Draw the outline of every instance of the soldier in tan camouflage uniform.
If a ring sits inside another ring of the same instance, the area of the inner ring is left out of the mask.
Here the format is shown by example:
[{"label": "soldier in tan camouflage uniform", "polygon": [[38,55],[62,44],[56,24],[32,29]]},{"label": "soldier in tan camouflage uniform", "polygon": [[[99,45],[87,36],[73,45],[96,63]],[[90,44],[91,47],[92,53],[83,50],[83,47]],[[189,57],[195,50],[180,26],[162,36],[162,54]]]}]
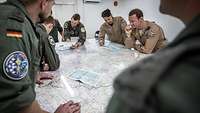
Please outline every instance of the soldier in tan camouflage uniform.
[{"label": "soldier in tan camouflage uniform", "polygon": [[162,48],[166,45],[166,41],[162,28],[158,25],[156,23],[143,20],[143,14],[141,10],[139,9],[133,9],[129,14],[129,20],[131,25],[126,26],[126,28],[125,30],[128,38],[126,38],[125,42],[125,46],[128,48],[133,48],[137,50],[142,53],[153,53]]},{"label": "soldier in tan camouflage uniform", "polygon": [[100,28],[99,39],[99,45],[102,46],[104,45],[105,35],[106,34],[107,34],[109,39],[111,42],[115,42],[120,44],[124,44],[124,40],[126,36],[125,32],[125,28],[127,24],[125,20],[122,17],[118,16],[120,17],[113,17],[109,9],[107,9],[102,12],[102,16],[105,21],[106,22],[102,24]]}]

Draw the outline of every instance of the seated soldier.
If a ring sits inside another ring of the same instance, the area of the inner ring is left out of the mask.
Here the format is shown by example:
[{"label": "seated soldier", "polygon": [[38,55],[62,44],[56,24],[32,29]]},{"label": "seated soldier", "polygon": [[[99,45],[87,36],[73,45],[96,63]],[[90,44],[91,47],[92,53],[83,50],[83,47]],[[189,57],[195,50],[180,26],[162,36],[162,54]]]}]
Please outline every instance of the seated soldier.
[{"label": "seated soldier", "polygon": [[83,45],[84,45],[84,43],[86,39],[86,31],[84,26],[80,21],[80,15],[78,14],[74,14],[71,18],[71,20],[70,21],[66,21],[64,24],[64,39],[63,37],[62,41],[70,41],[71,39],[71,37],[79,37],[78,42],[77,40],[76,44],[72,45],[71,49],[72,48],[77,48]]},{"label": "seated soldier", "polygon": [[58,54],[56,52],[55,48],[55,44],[54,40],[52,36],[48,35],[51,31],[53,27],[54,20],[52,16],[49,16],[49,17],[42,22],[43,23],[38,23],[36,29],[39,35],[40,45],[40,54],[41,58],[40,65],[40,72],[37,79],[37,83],[41,84],[42,83],[41,79],[52,79],[53,77],[50,73],[42,72],[45,71],[54,71],[58,69],[60,65],[60,62]]},{"label": "seated soldier", "polygon": [[130,25],[126,26],[126,28],[125,30],[128,38],[126,38],[125,42],[125,46],[128,48],[133,48],[142,53],[153,53],[162,48],[165,47],[166,43],[166,39],[164,35],[164,33],[161,27],[155,23],[153,22],[145,21],[143,18],[143,12],[139,9],[132,9],[134,10],[130,11],[129,16]]},{"label": "seated soldier", "polygon": [[[56,52],[55,47],[55,43],[52,37],[53,36],[48,35],[51,31],[53,27],[53,24],[54,20],[52,16],[50,16],[45,20],[44,21],[44,22],[40,24],[37,24],[37,32],[39,33],[40,37],[41,45],[40,49],[41,51],[40,53],[42,57],[42,61],[41,61],[43,65],[42,68],[41,66],[41,70],[50,71],[54,71],[59,68],[60,64],[60,62],[58,54]],[[48,68],[45,69],[44,67],[45,67],[44,65],[47,65]]]}]

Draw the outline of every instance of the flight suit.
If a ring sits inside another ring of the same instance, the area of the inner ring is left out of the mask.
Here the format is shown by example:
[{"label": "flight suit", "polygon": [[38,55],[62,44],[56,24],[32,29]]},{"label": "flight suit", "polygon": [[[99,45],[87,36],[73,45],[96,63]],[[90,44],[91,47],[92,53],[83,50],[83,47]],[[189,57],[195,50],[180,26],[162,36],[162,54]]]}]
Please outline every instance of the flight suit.
[{"label": "flight suit", "polygon": [[67,41],[65,40],[70,39],[71,41],[71,37],[79,37],[78,42],[82,44],[80,45],[83,45],[86,39],[86,31],[84,25],[82,23],[78,24],[75,28],[72,28],[71,23],[71,21],[68,21],[64,23],[64,40]]},{"label": "flight suit", "polygon": [[48,64],[49,68],[49,71],[54,71],[58,69],[60,65],[60,62],[58,54],[56,52],[55,47],[55,43],[53,37],[47,34],[47,32],[45,28],[42,24],[37,24],[36,30],[38,30],[36,31],[40,34],[40,38],[39,36],[41,42],[40,49],[40,53],[42,60],[41,58],[41,63],[44,63],[44,64],[42,64],[40,65],[41,69],[39,70],[43,71],[43,69],[45,63],[47,64]]},{"label": "flight suit", "polygon": [[25,8],[19,0],[7,0],[7,2],[0,4],[0,61],[0,99],[0,113],[16,113],[25,107],[30,105],[35,99],[36,94],[35,91],[35,76],[39,68],[40,56],[38,50],[38,39],[36,35],[36,31],[35,26],[28,14]]},{"label": "flight suit", "polygon": [[137,50],[142,53],[153,53],[162,48],[166,46],[166,37],[165,39],[164,33],[161,27],[157,25],[157,24],[153,22],[145,21],[146,23],[146,25],[143,30],[133,29],[130,37],[126,38],[125,42],[125,46],[128,48],[133,48]]},{"label": "flight suit", "polygon": [[124,45],[124,41],[126,37],[125,30],[124,32],[126,25],[127,27],[127,24],[125,20],[121,17],[113,17],[113,24],[112,26],[107,24],[108,23],[103,23],[100,28],[99,37],[99,42],[100,44],[102,40],[104,44],[105,39],[105,35],[106,33],[108,37],[111,42],[113,42],[117,43],[122,44]]},{"label": "flight suit", "polygon": [[59,42],[58,37],[58,32],[61,33],[63,32],[63,28],[62,27],[57,19],[54,19],[54,26],[50,33],[48,34],[51,36],[52,36],[55,42]]},{"label": "flight suit", "polygon": [[165,48],[157,52],[153,55],[141,61],[125,70],[115,79],[114,86],[115,91],[109,104],[107,108],[107,113],[199,113],[200,109],[200,92],[199,88],[200,84],[200,51],[200,15],[199,15],[182,31],[174,41]]}]

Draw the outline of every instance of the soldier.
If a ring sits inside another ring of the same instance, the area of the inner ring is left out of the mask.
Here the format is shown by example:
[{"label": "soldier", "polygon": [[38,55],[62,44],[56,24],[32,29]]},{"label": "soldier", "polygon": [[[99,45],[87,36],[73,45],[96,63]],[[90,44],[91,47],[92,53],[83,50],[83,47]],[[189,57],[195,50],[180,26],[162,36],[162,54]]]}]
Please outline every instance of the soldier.
[{"label": "soldier", "polygon": [[111,42],[115,42],[121,44],[125,45],[124,44],[124,40],[126,36],[125,33],[125,28],[127,24],[125,20],[121,17],[120,16],[118,17],[113,17],[110,10],[108,9],[107,9],[102,12],[102,17],[105,21],[106,22],[102,24],[100,28],[99,37],[99,45],[102,46],[104,45],[105,39],[105,34],[107,34],[109,39]]},{"label": "soldier", "polygon": [[74,14],[71,19],[71,21],[66,21],[64,24],[64,36],[63,41],[70,41],[71,39],[71,37],[76,37],[78,36],[79,38],[75,45],[72,45],[72,48],[78,48],[78,47],[83,45],[86,39],[86,31],[84,26],[80,21],[80,15],[78,14]]},{"label": "soldier", "polygon": [[[42,58],[41,61],[41,69],[39,70],[44,71],[54,71],[58,69],[60,65],[60,62],[58,54],[56,52],[55,48],[55,44],[54,40],[52,36],[48,35],[49,33],[50,32],[51,32],[54,25],[52,24],[54,24],[54,20],[52,16],[50,16],[46,19],[45,19],[43,23],[39,24],[37,24],[37,29],[36,29],[40,36],[41,40],[41,53],[40,53]],[[49,68],[44,68],[47,66]]]},{"label": "soldier", "polygon": [[54,25],[54,18],[51,16],[49,16],[49,17],[42,22],[43,23],[38,23],[36,26],[36,31],[37,31],[39,35],[40,45],[40,54],[41,58],[40,65],[40,72],[38,73],[36,83],[39,84],[43,84],[43,80],[49,79],[53,79],[53,75],[50,73],[45,71],[54,71],[58,69],[60,65],[60,62],[58,54],[56,52],[55,47],[55,43],[53,37],[48,34],[51,32]]},{"label": "soldier", "polygon": [[180,33],[176,39],[165,48],[149,57],[130,67],[120,74],[116,79],[114,83],[114,87],[115,91],[109,104],[106,113],[199,113],[200,109],[200,92],[199,88],[200,84],[199,79],[200,81],[200,51],[200,10],[200,0],[161,0],[160,11],[163,13],[172,15],[179,18],[186,24],[186,28]]},{"label": "soldier", "polygon": [[160,26],[153,22],[145,21],[143,18],[143,12],[139,9],[134,9],[129,12],[129,17],[130,25],[127,26],[125,30],[128,38],[126,38],[125,42],[125,46],[128,48],[133,48],[137,50],[142,53],[147,53],[147,54],[156,52],[158,50],[162,48],[166,45],[166,41],[163,30],[162,29]]},{"label": "soldier", "polygon": [[[54,0],[8,0],[4,3],[0,4],[0,53],[1,51],[0,58],[0,66],[1,64],[0,73],[0,92],[1,90],[0,99],[0,113],[48,113],[41,109],[39,105],[35,99],[36,95],[35,88],[35,78],[37,73],[39,69],[40,58],[38,45],[39,43],[36,33],[35,23],[40,19],[46,19],[50,14],[51,9],[54,3]],[[59,106],[55,112],[56,113],[71,113],[80,112],[80,106],[70,101],[66,103]]]}]

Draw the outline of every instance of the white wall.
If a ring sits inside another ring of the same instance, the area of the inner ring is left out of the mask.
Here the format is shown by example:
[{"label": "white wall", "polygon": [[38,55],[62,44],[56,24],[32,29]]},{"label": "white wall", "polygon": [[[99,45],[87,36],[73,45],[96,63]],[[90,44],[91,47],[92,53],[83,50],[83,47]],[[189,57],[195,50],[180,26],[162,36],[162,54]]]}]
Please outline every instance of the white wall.
[{"label": "white wall", "polygon": [[139,8],[143,11],[144,15],[144,19],[152,21],[154,21],[161,26],[164,30],[166,37],[169,41],[173,40],[176,35],[180,32],[180,30],[184,28],[184,24],[179,20],[170,16],[168,16],[164,15],[159,12],[159,8],[160,0],[118,0],[119,4],[117,7],[114,7],[113,2],[115,0],[102,0],[102,2],[100,3],[85,3],[83,9],[81,10],[84,10],[84,23],[88,32],[88,36],[94,36],[94,33],[100,26],[104,21],[103,20],[101,17],[101,12],[107,8],[109,8],[112,12],[113,16],[120,16],[124,17],[124,19],[128,20],[128,14],[130,10],[135,8]]},{"label": "white wall", "polygon": [[7,0],[0,0],[0,3],[5,1]]},{"label": "white wall", "polygon": [[[161,26],[164,30],[166,38],[170,41],[172,41],[179,31],[184,28],[184,24],[179,20],[173,17],[161,14],[159,11],[159,8],[160,0],[118,0],[119,4],[117,7],[114,7],[113,2],[115,0],[103,0],[99,3],[83,3],[83,0],[56,0],[56,5],[54,5],[53,10],[53,16],[58,19],[59,19],[60,23],[63,25],[65,21],[69,20],[74,13],[79,13],[81,16],[81,20],[85,26],[87,31],[87,36],[89,37],[93,37],[96,30],[99,29],[100,25],[104,22],[103,18],[101,16],[101,12],[107,8],[109,8],[112,12],[113,16],[120,16],[124,17],[125,20],[128,20],[128,14],[131,9],[138,8],[142,9],[142,10],[144,14],[144,19],[152,21],[154,21]],[[6,1],[4,0],[0,0],[0,2],[2,1]]]}]

